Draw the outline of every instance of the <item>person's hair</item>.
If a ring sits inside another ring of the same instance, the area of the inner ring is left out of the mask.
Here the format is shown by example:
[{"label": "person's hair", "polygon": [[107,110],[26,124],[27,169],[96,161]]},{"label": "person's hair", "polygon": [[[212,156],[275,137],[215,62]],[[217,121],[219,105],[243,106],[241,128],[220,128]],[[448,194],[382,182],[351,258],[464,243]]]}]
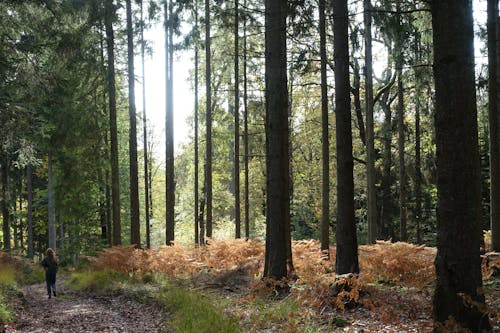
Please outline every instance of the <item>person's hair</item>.
[{"label": "person's hair", "polygon": [[47,256],[52,259],[56,258],[55,257],[55,252],[52,248],[48,248],[46,252]]}]

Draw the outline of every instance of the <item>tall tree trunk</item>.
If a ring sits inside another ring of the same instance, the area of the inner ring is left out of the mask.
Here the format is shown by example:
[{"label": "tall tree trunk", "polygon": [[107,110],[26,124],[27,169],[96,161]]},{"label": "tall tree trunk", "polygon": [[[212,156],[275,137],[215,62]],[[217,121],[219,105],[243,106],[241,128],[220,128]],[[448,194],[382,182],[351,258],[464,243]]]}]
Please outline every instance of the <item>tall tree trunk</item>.
[{"label": "tall tree trunk", "polygon": [[353,94],[354,100],[353,102],[357,120],[359,131],[359,135],[362,142],[366,147],[366,134],[362,111],[360,93],[360,72],[359,63],[357,59],[353,59],[353,75],[354,79],[353,80],[353,84],[351,88],[351,93]]},{"label": "tall tree trunk", "polygon": [[65,230],[63,220],[61,217],[61,212],[59,212],[59,214],[57,216],[57,220],[59,227],[59,249],[62,250],[64,249],[64,244]]},{"label": "tall tree trunk", "polygon": [[[110,183],[110,176],[108,168],[106,168],[105,173],[105,181],[106,187],[105,186],[106,203],[106,215],[107,243],[111,245],[113,240],[113,231],[112,220],[113,211],[111,199],[112,201],[112,199]],[[109,157],[109,154],[106,153],[106,156]],[[107,142],[106,144],[108,146],[109,146]],[[108,152],[108,150],[105,151]]]},{"label": "tall tree trunk", "polygon": [[48,184],[47,188],[48,198],[48,247],[55,250],[57,248],[56,239],[56,230],[55,221],[56,217],[55,210],[55,192],[53,178],[53,163],[52,152],[48,152]]},{"label": "tall tree trunk", "polygon": [[0,161],[1,165],[2,189],[2,217],[3,225],[2,223],[3,241],[3,249],[10,252],[11,250],[11,246],[10,239],[11,241],[10,229],[10,225],[11,219],[9,205],[10,200],[9,197],[9,161],[8,157],[4,156]]},{"label": "tall tree trunk", "polygon": [[359,272],[356,226],[354,214],[354,193],[353,170],[352,139],[349,70],[348,23],[348,11],[347,0],[333,0],[334,24],[334,48],[335,70],[335,82],[336,92],[335,96],[336,112],[336,137],[337,159],[337,200],[336,259],[336,274],[343,274],[351,272],[355,273]]},{"label": "tall tree trunk", "polygon": [[206,236],[210,238],[212,237],[212,104],[211,97],[212,92],[211,85],[211,39],[210,32],[211,28],[210,23],[210,0],[205,0],[205,33],[206,73],[206,149],[205,172],[206,209]]},{"label": "tall tree trunk", "polygon": [[[243,59],[243,70],[244,92],[243,101],[244,99],[244,188],[244,199],[245,221],[245,237],[247,240],[250,238],[249,215],[250,214],[249,209],[250,208],[249,203],[249,144],[248,121],[248,91],[247,68],[247,20],[245,15],[243,26],[244,32]],[[244,0],[244,8],[247,8],[247,2],[248,1]]]},{"label": "tall tree trunk", "polygon": [[99,192],[99,200],[98,204],[99,210],[99,216],[100,222],[101,236],[100,237],[103,242],[107,242],[108,229],[107,231],[106,210],[106,204],[105,199],[106,201],[105,192],[105,186],[106,186],[103,175],[103,171],[102,168],[98,168],[97,174],[98,172]]},{"label": "tall tree trunk", "polygon": [[199,35],[198,16],[198,0],[195,0],[195,31],[196,35],[195,44],[195,79],[195,99],[194,104],[195,108],[194,113],[194,183],[194,222],[195,244],[200,244],[200,240],[199,235],[200,232],[199,227],[199,217],[198,213],[199,207],[199,131],[199,118],[198,120],[199,112],[199,77],[198,73],[199,69],[199,56],[198,39]]},{"label": "tall tree trunk", "polygon": [[199,221],[200,225],[200,233],[199,237],[200,245],[205,245],[205,228],[204,217],[204,213],[206,198],[206,190],[205,192],[206,184],[202,189],[202,195],[200,203]]},{"label": "tall tree trunk", "polygon": [[374,244],[377,238],[377,209],[375,185],[376,178],[375,169],[374,127],[373,93],[372,46],[372,34],[371,30],[372,24],[372,16],[371,11],[372,9],[371,0],[364,0],[364,12],[365,34],[365,97],[366,119],[366,147],[367,155],[367,197],[368,205],[367,209],[368,213],[368,243]]},{"label": "tall tree trunk", "polygon": [[289,153],[288,118],[289,106],[287,86],[286,35],[287,0],[265,0],[265,27],[266,33],[265,40],[266,106],[266,161],[267,187],[266,205],[267,209],[266,220],[266,250],[264,276],[279,280],[287,276],[287,226],[290,218],[289,185]]},{"label": "tall tree trunk", "polygon": [[[421,108],[420,98],[421,90],[421,76],[422,74],[418,67],[415,67],[414,76],[415,74],[415,179],[414,183],[415,189],[415,212],[414,216],[416,224],[416,241],[418,245],[422,243],[421,227],[422,215],[422,182],[421,159],[421,128],[420,124],[421,120],[420,116]],[[418,34],[416,37],[415,57],[420,62],[416,65],[419,65],[421,60],[421,44],[420,37]]]},{"label": "tall tree trunk", "polygon": [[400,0],[396,1],[396,7],[399,29],[397,33],[396,48],[395,47],[396,55],[397,87],[398,104],[397,105],[398,133],[398,150],[399,172],[399,195],[400,217],[400,241],[407,241],[407,209],[406,204],[406,182],[405,151],[405,141],[404,118],[404,101],[403,78],[402,79],[403,71],[403,54],[402,25],[400,10]]},{"label": "tall tree trunk", "polygon": [[235,0],[235,16],[234,37],[235,41],[234,48],[235,53],[234,58],[234,63],[235,71],[234,76],[235,84],[234,101],[235,105],[234,114],[234,120],[235,124],[234,133],[234,157],[235,203],[235,224],[236,230],[235,234],[236,238],[241,238],[241,219],[240,196],[240,143],[239,118],[240,107],[239,94],[239,0]]},{"label": "tall tree trunk", "polygon": [[24,200],[23,191],[23,171],[19,172],[19,224],[19,238],[21,251],[23,252],[25,251],[24,242],[24,233],[23,212],[23,204]]},{"label": "tall tree trunk", "polygon": [[150,213],[149,196],[150,187],[149,184],[149,171],[148,148],[147,114],[146,109],[146,91],[145,68],[145,51],[144,28],[143,1],[144,0],[140,0],[140,14],[141,18],[140,27],[141,49],[141,57],[142,79],[142,106],[143,128],[144,172],[145,204],[145,211],[146,233],[146,246],[148,249],[151,248]]},{"label": "tall tree trunk", "polygon": [[[288,89],[289,94],[288,103],[288,130],[287,128],[288,136],[288,164],[289,176],[288,180],[289,196],[289,207],[294,207],[294,179],[293,164],[289,161],[293,161],[293,143],[291,139],[291,133],[293,133],[293,105],[294,101],[293,97],[294,89],[294,70],[293,66],[289,66],[288,83],[289,88]],[[293,265],[291,238],[291,214],[290,212],[285,224],[285,239],[287,259],[287,273],[290,279],[296,278],[295,271]],[[293,48],[292,44],[291,48]]]},{"label": "tall tree trunk", "polygon": [[398,68],[398,77],[397,81],[398,91],[397,119],[398,119],[398,150],[399,172],[399,195],[400,217],[400,241],[407,241],[407,218],[406,195],[406,182],[405,151],[405,142],[404,119],[404,101],[402,75],[402,70]]},{"label": "tall tree trunk", "polygon": [[113,22],[115,18],[115,8],[113,4],[113,0],[107,0],[105,6],[105,20],[107,47],[107,76],[109,107],[110,128],[111,156],[112,199],[113,231],[113,245],[121,245],[121,228],[120,205],[120,186],[119,173],[118,150],[117,115],[115,78],[114,57],[114,39]]},{"label": "tall tree trunk", "polygon": [[489,116],[490,142],[490,215],[492,238],[492,249],[495,251],[500,251],[500,130],[499,128],[500,124],[498,80],[498,67],[500,66],[497,62],[497,41],[498,37],[497,32],[498,4],[498,0],[488,0],[488,5],[487,9],[488,13],[487,29],[488,37],[488,66],[489,84],[488,88],[489,100],[488,104]]},{"label": "tall tree trunk", "polygon": [[139,202],[138,179],[137,137],[137,127],[135,97],[135,80],[134,57],[133,25],[132,18],[131,0],[126,0],[127,30],[128,71],[129,109],[129,121],[130,125],[129,134],[129,155],[130,189],[131,239],[131,243],[139,247],[141,246],[140,235],[140,221]]},{"label": "tall tree trunk", "polygon": [[17,211],[17,194],[15,189],[12,194],[14,199],[13,204],[13,212],[12,217],[13,215],[12,223],[14,247],[14,249],[18,249],[19,248],[19,244],[18,231],[20,227],[20,223],[18,223],[18,219],[15,217],[19,216],[21,216]]},{"label": "tall tree trunk", "polygon": [[389,236],[389,230],[391,223],[390,213],[391,203],[391,176],[392,154],[391,150],[392,144],[392,112],[391,105],[387,101],[389,97],[389,93],[388,92],[381,101],[381,105],[384,112],[384,120],[382,126],[383,137],[382,139],[383,143],[382,168],[382,172],[381,193],[382,191],[379,231],[379,236],[383,239],[387,239]]},{"label": "tall tree trunk", "polygon": [[26,175],[27,197],[27,240],[28,254],[28,258],[33,259],[34,255],[34,237],[33,230],[34,232],[33,223],[33,199],[32,176],[32,166],[28,165],[26,168]]},{"label": "tall tree trunk", "polygon": [[329,125],[328,102],[327,62],[326,45],[326,33],[325,0],[319,0],[319,22],[320,44],[321,70],[321,96],[322,118],[322,207],[321,230],[321,250],[329,256],[329,239],[330,201],[330,194],[329,151]]},{"label": "tall tree trunk", "polygon": [[[168,5],[168,19],[165,20],[166,34],[166,39],[165,46],[167,79],[166,86],[167,91],[166,94],[167,98],[166,105],[166,163],[166,245],[173,245],[174,237],[174,228],[175,224],[174,220],[175,198],[174,151],[174,126],[173,97],[173,5],[172,0],[169,0]],[[167,18],[167,3],[165,3],[165,15]]]},{"label": "tall tree trunk", "polygon": [[417,84],[415,100],[415,209],[416,231],[416,241],[418,245],[422,243],[421,227],[422,213],[422,182],[421,159],[421,144],[420,107],[421,109],[420,100],[420,94],[419,85],[418,81],[419,79],[417,76]]},{"label": "tall tree trunk", "polygon": [[435,332],[444,332],[439,326],[451,317],[464,327],[474,332],[487,331],[491,329],[488,319],[488,314],[483,312],[485,298],[481,291],[482,285],[479,230],[481,218],[481,198],[476,95],[475,91],[472,4],[470,0],[443,0],[431,2],[434,52],[435,102],[435,119],[436,133],[438,194],[437,217],[437,230],[436,283],[433,303],[434,307]]},{"label": "tall tree trunk", "polygon": [[[111,201],[110,173],[108,167],[104,167],[105,208],[106,238],[107,244],[112,245],[112,215],[113,213]],[[103,143],[104,149],[103,154],[105,163],[108,163],[110,160],[110,156],[109,151],[110,145],[108,137],[108,130],[104,128],[102,138],[103,136]],[[101,29],[100,32],[100,59],[102,68],[105,68],[104,47],[104,41],[102,21],[100,20],[99,24]],[[101,95],[104,115],[108,112],[107,107],[107,98],[106,93],[107,89],[104,89]]]}]

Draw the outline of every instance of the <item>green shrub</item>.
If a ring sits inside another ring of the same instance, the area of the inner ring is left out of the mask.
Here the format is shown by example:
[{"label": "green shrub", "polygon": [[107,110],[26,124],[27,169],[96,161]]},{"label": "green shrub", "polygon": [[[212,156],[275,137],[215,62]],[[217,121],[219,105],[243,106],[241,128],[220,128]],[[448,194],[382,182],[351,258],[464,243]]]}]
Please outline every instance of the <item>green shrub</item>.
[{"label": "green shrub", "polygon": [[20,285],[28,285],[43,282],[45,279],[44,271],[40,268],[34,267],[31,265],[26,264],[22,266],[20,270],[16,276],[16,279]]},{"label": "green shrub", "polygon": [[122,273],[110,270],[101,270],[97,271],[93,271],[77,272],[71,274],[66,284],[70,289],[77,291],[109,291],[118,288],[119,284],[125,281],[127,277]]},{"label": "green shrub", "polygon": [[234,318],[227,318],[219,308],[214,305],[209,296],[178,288],[166,288],[162,294],[161,299],[165,306],[167,311],[171,313],[173,318],[170,324],[173,329],[178,332],[193,333],[209,333],[213,332],[228,333],[242,331]]},{"label": "green shrub", "polygon": [[0,325],[2,325],[11,321],[12,317],[12,315],[9,306],[5,303],[2,295],[0,293]]},{"label": "green shrub", "polygon": [[9,266],[5,266],[7,267],[1,267],[0,270],[0,291],[15,285],[15,273],[13,268]]},{"label": "green shrub", "polygon": [[5,266],[0,268],[0,325],[11,321],[12,317],[12,313],[10,308],[6,301],[6,297],[5,296],[8,291],[15,288],[16,286],[14,269],[10,266]]}]

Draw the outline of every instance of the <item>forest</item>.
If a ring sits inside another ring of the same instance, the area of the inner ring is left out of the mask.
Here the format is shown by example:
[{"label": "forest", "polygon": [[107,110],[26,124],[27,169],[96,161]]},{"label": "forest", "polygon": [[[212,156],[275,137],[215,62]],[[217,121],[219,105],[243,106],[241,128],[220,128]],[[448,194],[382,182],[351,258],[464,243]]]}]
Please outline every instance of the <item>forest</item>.
[{"label": "forest", "polygon": [[[500,20],[498,0],[1,0],[0,13],[0,332],[500,332]],[[46,271],[43,267],[49,247],[57,253],[57,297],[52,298]],[[174,140],[174,118],[186,115],[187,135],[180,143]],[[189,94],[176,84],[179,64],[187,64]],[[146,64],[162,47],[163,65],[147,76]],[[148,101],[146,92],[162,80],[165,92]],[[161,113],[164,123],[157,124],[155,113]],[[188,95],[193,101],[177,104]],[[157,110],[161,99],[165,109]]]}]

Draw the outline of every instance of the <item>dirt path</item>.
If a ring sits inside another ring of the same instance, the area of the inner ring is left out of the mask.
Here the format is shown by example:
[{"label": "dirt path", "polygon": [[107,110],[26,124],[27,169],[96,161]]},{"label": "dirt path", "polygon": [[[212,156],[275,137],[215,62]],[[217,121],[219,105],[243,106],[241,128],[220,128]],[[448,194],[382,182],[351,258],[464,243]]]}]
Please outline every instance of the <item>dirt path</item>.
[{"label": "dirt path", "polygon": [[23,310],[16,315],[16,327],[5,332],[53,333],[60,332],[162,332],[162,317],[161,310],[152,306],[138,303],[123,296],[97,296],[71,293],[64,286],[64,281],[58,281],[58,296],[48,300],[44,284],[36,284],[22,288],[26,303]]}]

